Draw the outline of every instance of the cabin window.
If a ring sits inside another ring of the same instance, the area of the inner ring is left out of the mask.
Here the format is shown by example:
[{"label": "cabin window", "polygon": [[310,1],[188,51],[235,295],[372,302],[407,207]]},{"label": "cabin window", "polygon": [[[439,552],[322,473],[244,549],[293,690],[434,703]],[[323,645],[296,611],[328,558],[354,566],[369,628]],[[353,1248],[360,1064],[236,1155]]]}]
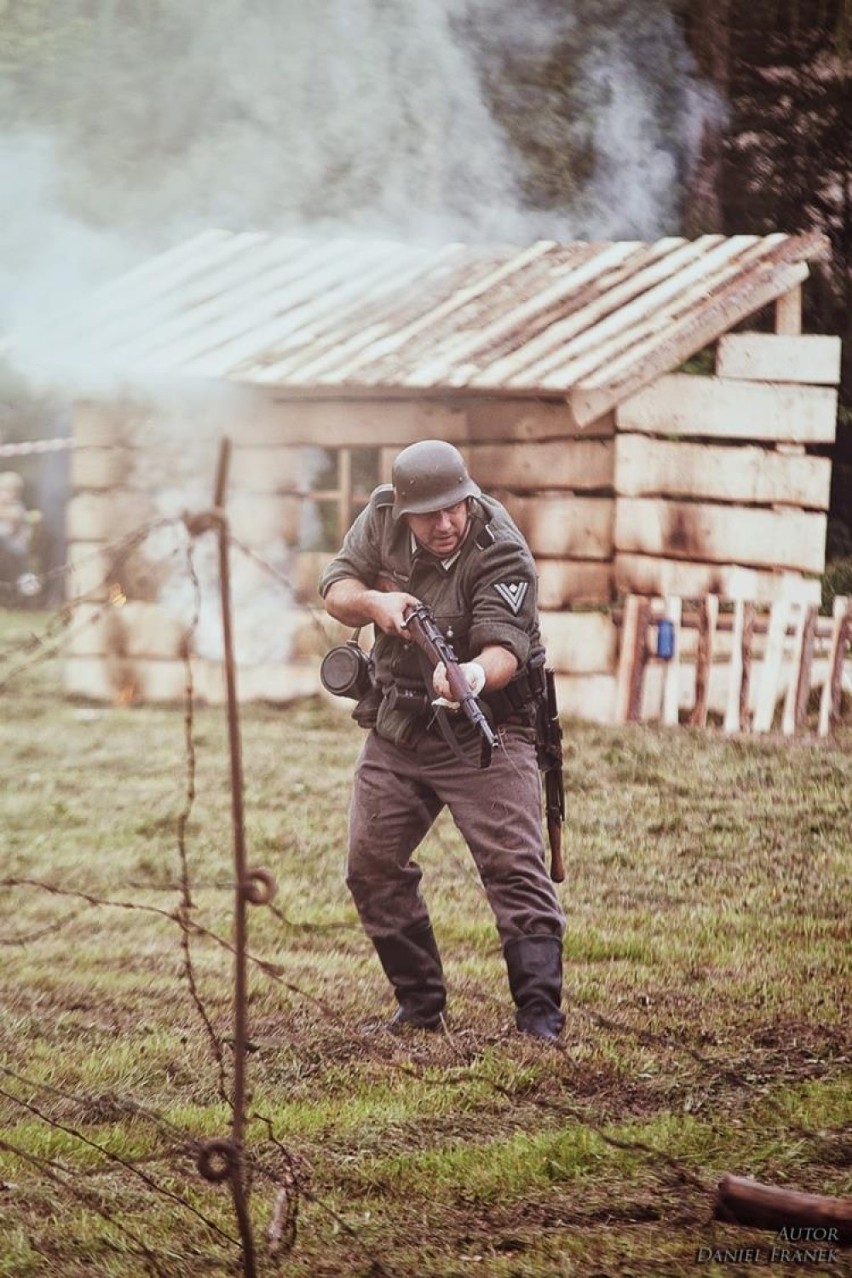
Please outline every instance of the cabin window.
[{"label": "cabin window", "polygon": [[304,470],[306,481],[303,497],[302,525],[300,543],[303,549],[333,551],[338,548],[346,532],[356,517],[366,505],[373,490],[380,482],[380,449],[370,447],[342,447],[337,449],[307,449]]}]

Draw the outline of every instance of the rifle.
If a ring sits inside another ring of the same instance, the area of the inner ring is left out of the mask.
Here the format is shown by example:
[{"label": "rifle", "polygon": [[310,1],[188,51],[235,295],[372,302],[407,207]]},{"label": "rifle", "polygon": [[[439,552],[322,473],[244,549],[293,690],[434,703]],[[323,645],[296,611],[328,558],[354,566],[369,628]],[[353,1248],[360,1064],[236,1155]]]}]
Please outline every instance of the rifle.
[{"label": "rifle", "polygon": [[553,882],[560,883],[564,881],[565,870],[562,852],[562,826],[565,816],[565,803],[563,770],[562,729],[559,721],[556,694],[554,670],[545,668],[536,699],[536,748],[539,767],[543,774],[545,797],[545,810],[551,856],[550,876]]},{"label": "rifle", "polygon": [[439,628],[427,604],[421,603],[408,609],[404,615],[404,624],[414,642],[423,652],[434,667],[440,662],[444,663],[452,696],[468,719],[479,731],[483,737],[482,760],[481,766],[486,767],[490,764],[493,749],[500,745],[499,738],[493,731],[461,669],[452,647]]}]

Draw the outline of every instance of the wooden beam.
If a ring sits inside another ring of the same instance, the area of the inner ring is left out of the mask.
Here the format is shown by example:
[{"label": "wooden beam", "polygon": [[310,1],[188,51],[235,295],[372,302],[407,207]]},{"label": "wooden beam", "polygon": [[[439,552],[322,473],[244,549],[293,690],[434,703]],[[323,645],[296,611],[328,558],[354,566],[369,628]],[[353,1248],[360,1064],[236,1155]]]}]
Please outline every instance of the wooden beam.
[{"label": "wooden beam", "polygon": [[632,594],[626,601],[620,639],[621,643],[616,686],[615,722],[621,724],[638,720],[641,714],[643,674],[647,655],[646,636],[648,620],[650,613],[650,600]]},{"label": "wooden beam", "polygon": [[716,376],[723,378],[817,385],[836,385],[840,382],[841,364],[841,339],[835,336],[823,335],[805,335],[791,336],[751,332],[728,334],[720,338],[717,349]]},{"label": "wooden beam", "polygon": [[383,399],[373,394],[371,398],[342,397],[337,399],[268,399],[259,395],[256,412],[246,412],[234,429],[242,445],[311,445],[322,448],[394,446],[398,449],[424,438],[440,438],[456,443],[465,442],[467,435],[467,418],[464,410],[455,399]]},{"label": "wooden beam", "polygon": [[660,332],[632,348],[629,353],[631,357],[620,372],[608,374],[605,367],[567,392],[574,415],[581,424],[593,421],[658,377],[679,366],[690,357],[717,339],[732,327],[732,323],[755,313],[784,293],[802,283],[810,274],[805,262],[777,266],[761,264],[742,276],[738,276],[678,321],[673,321]]},{"label": "wooden beam", "polygon": [[616,414],[618,431],[657,434],[667,437],[701,437],[743,441],[782,442],[809,444],[829,444],[835,442],[838,392],[830,387],[762,383],[676,373],[663,377],[620,404]]},{"label": "wooden beam", "polygon": [[615,504],[614,544],[617,556],[624,552],[724,564],[738,561],[747,567],[797,570],[817,574],[824,570],[826,517],[823,513],[792,510],[781,511],[645,498],[618,497]]},{"label": "wooden beam", "polygon": [[614,588],[621,596],[633,593],[657,596],[677,595],[684,598],[696,599],[707,593],[714,593],[726,599],[750,599],[758,603],[769,604],[780,598],[797,597],[809,602],[819,602],[821,595],[820,581],[787,572],[780,573],[752,568],[730,562],[717,564],[681,561],[665,557],[631,553],[618,549],[614,564]]},{"label": "wooden beam", "polygon": [[[811,1228],[822,1231],[826,1250],[852,1243],[852,1197],[840,1198],[805,1193],[766,1185],[741,1177],[726,1175],[718,1182],[714,1210],[715,1219],[776,1231]],[[795,1250],[795,1243],[788,1249]]]},{"label": "wooden beam", "polygon": [[680,637],[682,613],[682,599],[670,596],[664,603],[664,618],[672,623],[673,631],[673,648],[671,657],[666,660],[664,671],[661,705],[661,722],[667,726],[677,726],[679,721],[680,646]]},{"label": "wooden beam", "polygon": [[570,407],[564,400],[556,400],[552,397],[535,399],[528,395],[516,399],[496,398],[474,398],[464,403],[465,422],[468,436],[472,442],[533,441],[553,439],[561,440],[572,437],[593,438],[611,438],[616,430],[613,414],[602,415],[599,421],[583,426],[577,422]]},{"label": "wooden beam", "polygon": [[845,596],[836,596],[833,603],[832,616],[833,622],[827,675],[820,702],[818,726],[818,736],[827,737],[833,729],[839,715],[842,697],[842,678],[846,649],[852,639],[852,599]]},{"label": "wooden beam", "polygon": [[743,721],[741,707],[741,699],[744,671],[743,637],[745,622],[745,600],[737,599],[734,606],[733,631],[726,707],[723,723],[723,730],[727,733],[736,733],[742,731]]},{"label": "wooden beam", "polygon": [[755,606],[750,602],[746,601],[743,605],[742,654],[742,678],[739,709],[741,730],[748,730],[751,726],[752,715],[750,698],[752,667],[753,644],[755,629]]},{"label": "wooden beam", "polygon": [[793,735],[801,728],[805,720],[810,689],[810,679],[813,661],[818,609],[812,604],[810,607],[800,607],[794,640],[792,673],[786,696],[782,721],[782,732],[786,735]]},{"label": "wooden beam", "polygon": [[754,505],[784,505],[820,510],[828,510],[831,481],[831,462],[829,458],[799,454],[787,455],[763,447],[747,445],[736,447],[664,440],[638,434],[623,433],[615,440],[615,494],[630,497],[653,496],[699,499]]},{"label": "wooden beam", "polygon": [[772,606],[768,636],[754,718],[754,731],[762,734],[771,730],[779,693],[779,683],[783,661],[788,621],[791,604],[787,602],[778,602]]},{"label": "wooden beam", "polygon": [[338,480],[339,496],[337,516],[338,532],[338,541],[342,542],[352,522],[352,458],[350,448],[345,447],[338,450]]},{"label": "wooden beam", "polygon": [[559,610],[574,604],[609,604],[613,597],[613,571],[611,562],[593,560],[549,559],[538,557],[536,563],[538,578],[538,594],[539,606],[544,609]]},{"label": "wooden beam", "polygon": [[473,444],[468,450],[471,473],[487,492],[509,487],[512,491],[568,490],[577,492],[612,489],[615,469],[615,443],[614,439],[568,439],[521,443],[510,442],[492,445]]},{"label": "wooden beam", "polygon": [[775,330],[780,335],[799,335],[802,331],[802,286],[797,286],[778,298],[775,303]]},{"label": "wooden beam", "polygon": [[699,641],[696,664],[696,700],[689,721],[691,726],[705,727],[707,723],[710,677],[719,611],[719,598],[714,595],[708,595],[701,601],[699,623]]},{"label": "wooden beam", "polygon": [[575,497],[553,496],[532,498],[512,495],[506,497],[505,505],[525,536],[534,555],[539,555],[587,560],[610,560],[613,552],[613,527],[615,504],[613,498],[599,497]]},{"label": "wooden beam", "polygon": [[610,614],[596,611],[574,612],[556,612],[540,611],[542,638],[548,654],[548,663],[559,673],[573,674],[588,673],[613,674],[616,668],[617,658],[618,632]]}]

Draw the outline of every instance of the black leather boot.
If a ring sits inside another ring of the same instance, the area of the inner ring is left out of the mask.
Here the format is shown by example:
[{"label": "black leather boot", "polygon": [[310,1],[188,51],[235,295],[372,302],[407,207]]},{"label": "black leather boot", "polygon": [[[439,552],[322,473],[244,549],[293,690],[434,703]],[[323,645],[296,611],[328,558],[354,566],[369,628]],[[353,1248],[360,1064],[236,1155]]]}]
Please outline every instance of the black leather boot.
[{"label": "black leather boot", "polygon": [[373,938],[373,943],[385,973],[394,989],[399,1007],[387,1027],[393,1029],[406,1025],[424,1029],[437,1029],[440,1025],[446,999],[442,965],[431,924],[427,922],[387,936]]},{"label": "black leather boot", "polygon": [[517,1008],[516,1025],[522,1033],[538,1038],[553,1041],[557,1040],[565,1022],[565,1017],[560,1008],[562,985],[562,945],[559,937],[551,935],[530,935],[505,943],[504,950],[510,989]]}]

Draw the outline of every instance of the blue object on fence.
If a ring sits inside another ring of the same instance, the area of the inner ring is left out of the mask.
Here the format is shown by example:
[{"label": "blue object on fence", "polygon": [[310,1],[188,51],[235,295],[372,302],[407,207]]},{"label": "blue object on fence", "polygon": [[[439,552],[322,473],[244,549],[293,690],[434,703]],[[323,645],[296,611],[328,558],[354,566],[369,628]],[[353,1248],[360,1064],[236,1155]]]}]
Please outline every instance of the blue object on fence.
[{"label": "blue object on fence", "polygon": [[669,618],[660,618],[657,624],[657,639],[656,656],[664,660],[669,660],[673,657],[674,651],[675,629],[674,624]]}]

